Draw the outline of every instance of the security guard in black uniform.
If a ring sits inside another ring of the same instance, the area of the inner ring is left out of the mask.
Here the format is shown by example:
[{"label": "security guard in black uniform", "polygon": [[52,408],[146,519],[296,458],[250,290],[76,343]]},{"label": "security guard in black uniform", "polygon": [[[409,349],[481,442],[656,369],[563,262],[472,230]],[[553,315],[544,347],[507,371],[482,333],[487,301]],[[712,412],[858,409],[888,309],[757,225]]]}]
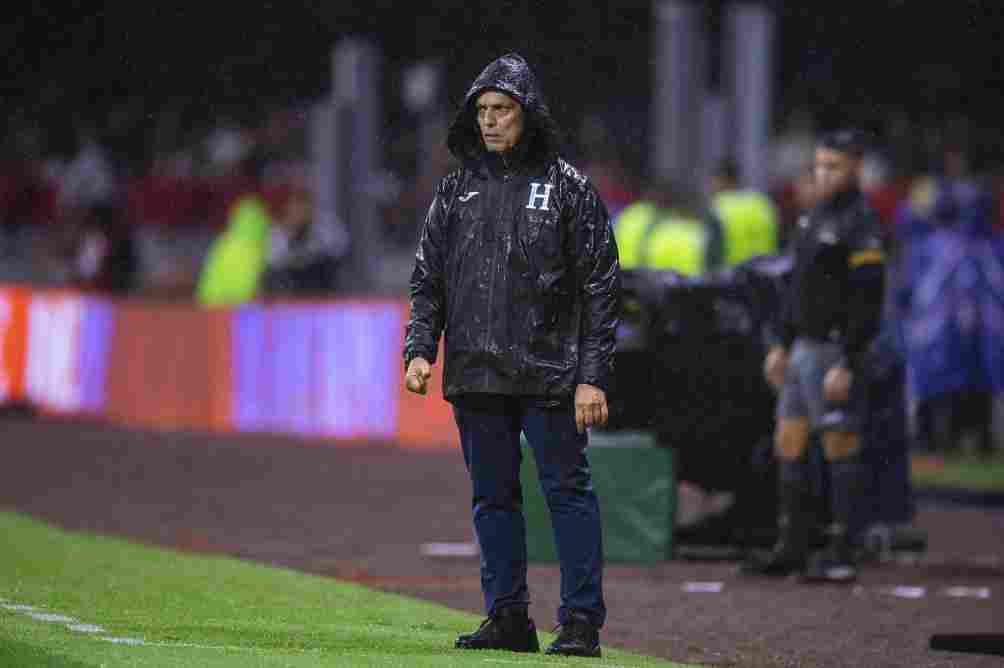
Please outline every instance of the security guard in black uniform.
[{"label": "security guard in black uniform", "polygon": [[[771,347],[765,363],[765,377],[779,393],[775,449],[779,462],[779,540],[768,556],[756,555],[743,566],[746,573],[780,575],[801,571],[806,582],[853,582],[857,575],[848,534],[860,478],[859,452],[865,403],[864,363],[866,351],[878,331],[881,317],[885,276],[885,253],[877,217],[867,204],[858,184],[862,156],[866,146],[863,133],[853,130],[844,130],[825,135],[817,143],[814,168],[820,203],[800,219],[792,245],[794,268],[776,345]],[[831,523],[827,528],[828,547],[809,559],[810,510],[808,504],[806,453],[811,436],[819,436],[829,470]]]}]

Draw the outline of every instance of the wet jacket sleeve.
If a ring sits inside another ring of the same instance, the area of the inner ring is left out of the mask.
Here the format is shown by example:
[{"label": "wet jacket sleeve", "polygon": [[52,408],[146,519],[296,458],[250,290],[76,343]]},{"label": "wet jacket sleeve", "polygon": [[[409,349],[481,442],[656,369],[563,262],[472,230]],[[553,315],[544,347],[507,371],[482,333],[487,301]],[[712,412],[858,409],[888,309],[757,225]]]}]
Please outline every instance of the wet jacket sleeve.
[{"label": "wet jacket sleeve", "polygon": [[847,332],[844,344],[844,353],[847,365],[852,369],[860,369],[863,356],[880,329],[885,291],[886,257],[882,241],[874,221],[870,220],[850,240],[848,256],[848,279],[849,295],[847,307]]},{"label": "wet jacket sleeve", "polygon": [[441,184],[430,207],[421,232],[415,259],[415,264],[410,282],[410,317],[406,327],[404,347],[404,361],[406,367],[415,357],[422,357],[433,364],[436,360],[440,336],[445,322],[445,288],[444,261],[446,253],[446,205],[448,197],[448,188]]},{"label": "wet jacket sleeve", "polygon": [[614,238],[612,222],[597,192],[590,185],[577,199],[573,213],[577,262],[576,272],[582,305],[582,317],[580,331],[580,358],[576,382],[595,386],[608,392],[612,379],[617,330],[619,323],[620,295],[620,271],[617,246]]}]

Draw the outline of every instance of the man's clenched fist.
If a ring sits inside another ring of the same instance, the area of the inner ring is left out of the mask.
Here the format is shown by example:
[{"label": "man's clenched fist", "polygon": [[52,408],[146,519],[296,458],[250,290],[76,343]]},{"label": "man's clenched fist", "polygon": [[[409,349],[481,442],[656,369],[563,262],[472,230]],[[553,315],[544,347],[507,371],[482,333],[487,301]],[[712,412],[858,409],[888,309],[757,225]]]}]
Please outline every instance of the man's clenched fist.
[{"label": "man's clenched fist", "polygon": [[602,427],[608,422],[608,407],[604,391],[594,386],[586,384],[579,384],[576,389],[574,400],[577,431],[581,434],[586,428],[594,426]]},{"label": "man's clenched fist", "polygon": [[415,357],[409,364],[405,377],[405,386],[411,392],[423,395],[427,393],[427,381],[431,374],[431,366],[427,360],[421,357]]}]

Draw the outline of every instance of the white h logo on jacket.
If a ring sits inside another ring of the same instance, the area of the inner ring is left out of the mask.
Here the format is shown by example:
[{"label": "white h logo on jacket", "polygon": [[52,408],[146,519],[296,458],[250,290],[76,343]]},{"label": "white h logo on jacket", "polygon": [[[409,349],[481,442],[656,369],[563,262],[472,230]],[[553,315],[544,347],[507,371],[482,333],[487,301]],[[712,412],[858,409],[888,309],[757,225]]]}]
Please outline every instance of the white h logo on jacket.
[{"label": "white h logo on jacket", "polygon": [[[526,209],[547,211],[549,199],[553,184],[543,184],[536,182],[532,182],[529,202]],[[534,204],[538,202],[542,204],[538,207]],[[543,193],[539,192],[543,186]]]}]

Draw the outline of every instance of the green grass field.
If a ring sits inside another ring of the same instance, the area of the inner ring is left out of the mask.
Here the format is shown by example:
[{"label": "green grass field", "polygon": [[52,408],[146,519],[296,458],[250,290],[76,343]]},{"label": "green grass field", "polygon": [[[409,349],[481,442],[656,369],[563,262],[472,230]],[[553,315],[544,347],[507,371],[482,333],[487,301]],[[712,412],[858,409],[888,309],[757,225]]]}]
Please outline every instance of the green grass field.
[{"label": "green grass field", "polygon": [[949,487],[981,492],[1004,492],[1004,454],[998,452],[988,458],[972,454],[954,454],[946,456],[935,456],[915,455],[912,459],[912,478],[914,486],[923,487]]},{"label": "green grass field", "polygon": [[[220,557],[177,553],[102,536],[62,531],[18,514],[0,513],[0,534],[4,539],[0,558],[0,666],[69,668],[202,666],[210,667],[280,666],[294,668],[322,666],[444,666],[569,665],[650,667],[679,665],[604,648],[603,659],[572,659],[498,652],[463,652],[451,649],[455,634],[476,627],[478,617],[429,603],[371,590],[354,584]],[[101,626],[71,630],[70,625]],[[552,637],[541,632],[542,645]]]}]

